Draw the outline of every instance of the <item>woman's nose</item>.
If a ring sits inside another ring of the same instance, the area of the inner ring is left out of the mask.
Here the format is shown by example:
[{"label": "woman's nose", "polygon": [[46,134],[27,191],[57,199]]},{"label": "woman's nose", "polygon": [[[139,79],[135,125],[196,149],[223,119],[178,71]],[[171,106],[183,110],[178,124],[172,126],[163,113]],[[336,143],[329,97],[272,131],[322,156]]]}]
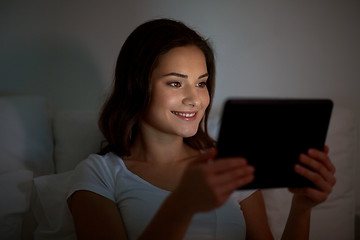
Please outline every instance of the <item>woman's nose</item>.
[{"label": "woman's nose", "polygon": [[197,93],[196,89],[190,88],[186,89],[185,89],[184,93],[183,104],[187,105],[188,106],[194,107],[198,105],[199,105],[199,97]]}]

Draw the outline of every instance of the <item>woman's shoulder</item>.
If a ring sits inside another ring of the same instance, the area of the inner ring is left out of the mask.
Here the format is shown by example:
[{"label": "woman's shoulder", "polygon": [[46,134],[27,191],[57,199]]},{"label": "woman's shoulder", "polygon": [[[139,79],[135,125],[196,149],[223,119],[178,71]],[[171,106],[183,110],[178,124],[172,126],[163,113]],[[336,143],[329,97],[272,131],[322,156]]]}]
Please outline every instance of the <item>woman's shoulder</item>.
[{"label": "woman's shoulder", "polygon": [[114,195],[116,187],[116,180],[118,176],[122,174],[124,167],[122,159],[113,153],[111,153],[104,155],[92,154],[78,164],[73,174],[69,192],[69,197],[75,192],[79,190],[87,190],[98,194],[115,201],[115,197]]},{"label": "woman's shoulder", "polygon": [[123,170],[125,166],[123,161],[122,158],[115,154],[111,152],[104,155],[95,154],[91,154],[85,159],[79,163],[75,170],[77,171],[88,170],[94,171],[97,172],[104,172],[102,171],[115,173]]}]

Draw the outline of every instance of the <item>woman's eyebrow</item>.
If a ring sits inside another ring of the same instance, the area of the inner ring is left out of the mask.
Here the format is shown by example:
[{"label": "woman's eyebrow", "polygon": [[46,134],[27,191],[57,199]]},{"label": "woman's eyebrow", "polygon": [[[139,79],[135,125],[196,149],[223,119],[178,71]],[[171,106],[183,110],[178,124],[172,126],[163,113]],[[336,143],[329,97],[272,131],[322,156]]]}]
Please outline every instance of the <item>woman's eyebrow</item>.
[{"label": "woman's eyebrow", "polygon": [[210,76],[208,75],[210,74],[206,73],[200,76],[199,77],[198,79],[200,79]]},{"label": "woman's eyebrow", "polygon": [[[166,74],[163,76],[174,76],[187,79],[188,77],[188,75],[177,73],[174,72]],[[210,76],[208,75],[210,74],[206,73],[202,75],[200,75],[198,79],[200,79]]]},{"label": "woman's eyebrow", "polygon": [[163,76],[174,76],[182,78],[188,78],[188,75],[186,75],[178,73],[173,72],[171,73],[166,74]]}]

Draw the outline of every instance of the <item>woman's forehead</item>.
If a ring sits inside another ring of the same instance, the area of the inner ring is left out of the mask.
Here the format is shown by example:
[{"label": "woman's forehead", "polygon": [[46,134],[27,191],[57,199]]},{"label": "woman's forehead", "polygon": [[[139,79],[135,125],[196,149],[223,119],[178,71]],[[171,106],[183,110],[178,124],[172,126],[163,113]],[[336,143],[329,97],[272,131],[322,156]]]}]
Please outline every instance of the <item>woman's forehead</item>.
[{"label": "woman's forehead", "polygon": [[159,56],[156,67],[154,68],[154,72],[158,73],[163,75],[173,73],[183,74],[186,75],[186,72],[191,71],[191,72],[198,71],[202,75],[207,73],[207,69],[205,56],[201,50],[198,47],[190,45],[192,46],[177,47],[172,49],[163,55]]}]

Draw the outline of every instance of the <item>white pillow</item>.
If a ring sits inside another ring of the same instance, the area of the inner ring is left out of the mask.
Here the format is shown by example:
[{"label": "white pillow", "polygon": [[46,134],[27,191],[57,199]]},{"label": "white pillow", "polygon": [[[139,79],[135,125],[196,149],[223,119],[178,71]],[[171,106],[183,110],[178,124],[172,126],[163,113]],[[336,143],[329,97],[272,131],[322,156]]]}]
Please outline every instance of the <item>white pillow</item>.
[{"label": "white pillow", "polygon": [[33,173],[28,170],[18,170],[0,174],[0,235],[2,240],[12,240],[21,239],[21,235],[23,219],[24,214],[28,212],[29,208],[30,196],[31,192],[32,182]]},{"label": "white pillow", "polygon": [[[330,124],[326,143],[330,148],[330,157],[333,163],[336,167],[335,177],[337,178],[337,182],[327,201],[319,205],[313,209],[311,220],[310,239],[325,239],[329,240],[346,239],[354,239],[355,200],[354,185],[354,160],[356,148],[356,124],[354,114],[344,109],[334,109]],[[272,189],[268,190],[263,190],[270,226],[273,232],[275,239],[279,239],[283,231],[290,207],[292,196],[286,189]]]},{"label": "white pillow", "polygon": [[88,157],[89,154],[100,152],[101,142],[103,138],[101,133],[97,126],[97,113],[89,111],[70,111],[68,112],[60,112],[56,114],[54,121],[54,135],[55,141],[54,158],[57,173],[65,172],[71,170],[82,160]]},{"label": "white pillow", "polygon": [[36,199],[32,206],[32,210],[38,225],[35,231],[35,239],[47,240],[71,240],[76,238],[73,221],[72,217],[67,205],[67,200],[68,188],[72,177],[73,171],[69,171],[60,174],[56,174],[38,177],[34,179],[35,190],[36,194]]},{"label": "white pillow", "polygon": [[9,96],[0,98],[0,173],[21,169],[28,169],[34,172],[34,176],[53,173],[54,169],[54,165],[52,160],[53,148],[53,144],[51,127],[46,100],[40,97],[24,96]]}]

